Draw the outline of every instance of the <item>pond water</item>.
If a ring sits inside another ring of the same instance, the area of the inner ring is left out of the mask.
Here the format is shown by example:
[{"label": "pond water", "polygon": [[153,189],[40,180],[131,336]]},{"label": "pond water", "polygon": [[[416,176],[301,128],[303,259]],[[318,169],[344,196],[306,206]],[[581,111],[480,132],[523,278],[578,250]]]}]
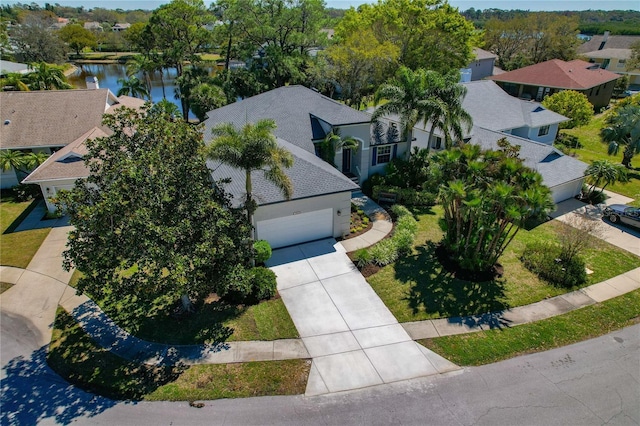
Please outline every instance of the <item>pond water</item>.
[{"label": "pond water", "polygon": [[[100,88],[109,88],[115,95],[121,87],[117,80],[121,78],[127,78],[126,69],[126,64],[110,63],[108,64],[76,64],[77,68],[76,72],[68,77],[69,82],[77,88],[86,89],[86,77],[93,76],[97,77]],[[164,69],[162,77],[164,83],[166,99],[177,105],[182,112],[179,100],[175,99],[175,80],[177,72],[175,68]],[[152,87],[151,94],[151,100],[155,103],[163,99],[163,93],[161,76],[159,72],[150,74]],[[196,118],[190,112],[190,118]],[[142,79],[142,75],[138,75],[138,78]]]}]

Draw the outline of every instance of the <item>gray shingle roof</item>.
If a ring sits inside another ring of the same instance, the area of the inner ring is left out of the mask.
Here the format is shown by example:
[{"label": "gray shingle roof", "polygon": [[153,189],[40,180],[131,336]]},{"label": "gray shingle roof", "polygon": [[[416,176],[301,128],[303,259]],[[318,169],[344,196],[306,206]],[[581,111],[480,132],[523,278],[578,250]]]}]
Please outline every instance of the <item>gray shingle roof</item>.
[{"label": "gray shingle roof", "polygon": [[205,125],[205,140],[211,140],[211,129],[218,123],[229,122],[239,127],[249,122],[255,122],[261,119],[273,119],[277,125],[275,135],[309,152],[314,153],[311,115],[335,126],[370,122],[372,116],[339,103],[310,89],[298,85],[281,87],[240,101],[209,112]]},{"label": "gray shingle roof", "polygon": [[[294,158],[294,165],[285,172],[292,182],[294,190],[292,200],[301,199],[316,196],[355,190],[360,188],[336,169],[311,153],[278,137],[278,144],[291,152]],[[215,180],[227,178],[231,178],[231,183],[224,188],[234,197],[234,205],[240,205],[245,197],[245,174],[243,170],[234,168],[216,161],[208,160],[207,165],[212,171],[212,176]],[[262,171],[254,171],[251,176],[254,196],[259,205],[271,204],[286,201],[278,188],[266,179]]]},{"label": "gray shingle roof", "polygon": [[85,178],[89,176],[89,169],[85,166],[83,158],[87,153],[87,149],[84,143],[88,140],[106,136],[112,132],[95,127],[84,134],[77,139],[53,154],[42,164],[24,179],[22,183],[36,183],[53,180]]},{"label": "gray shingle roof", "polygon": [[528,167],[539,172],[542,175],[544,184],[550,188],[584,177],[584,172],[588,166],[584,163],[572,157],[566,155],[551,146],[526,139],[482,128],[476,126],[472,137],[470,143],[476,144],[480,146],[484,149],[490,149],[497,150],[499,148],[496,142],[505,136],[512,145],[520,145],[520,158],[524,159],[524,164]]},{"label": "gray shingle roof", "polygon": [[472,116],[474,125],[487,129],[499,131],[523,127],[537,127],[559,123],[569,119],[543,107],[540,103],[518,99],[509,95],[493,81],[483,80],[464,83],[467,88],[467,94],[463,102],[464,109]]},{"label": "gray shingle roof", "polygon": [[117,98],[107,89],[65,90],[20,92],[0,92],[0,149],[14,149],[44,147],[56,147],[65,146],[93,128],[101,126],[103,113],[112,111],[116,107],[123,105],[136,108],[142,105],[142,100],[128,97]]}]

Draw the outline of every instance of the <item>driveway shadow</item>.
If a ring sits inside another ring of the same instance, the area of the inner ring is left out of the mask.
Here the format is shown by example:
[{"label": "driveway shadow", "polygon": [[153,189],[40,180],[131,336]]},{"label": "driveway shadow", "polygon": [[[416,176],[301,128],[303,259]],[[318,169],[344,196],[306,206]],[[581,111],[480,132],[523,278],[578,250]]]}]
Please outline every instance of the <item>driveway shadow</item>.
[{"label": "driveway shadow", "polygon": [[415,315],[422,311],[428,314],[433,314],[441,318],[449,318],[450,323],[463,323],[470,326],[486,325],[491,328],[508,326],[509,322],[502,317],[503,312],[510,307],[505,303],[504,280],[498,279],[482,282],[471,282],[458,279],[442,267],[436,255],[436,245],[432,242],[428,242],[425,246],[418,248],[418,254],[397,260],[395,268],[395,278],[411,287],[407,299],[409,306]]},{"label": "driveway shadow", "polygon": [[0,381],[1,396],[0,401],[2,408],[0,415],[0,425],[33,425],[52,417],[57,423],[68,424],[81,417],[92,417],[114,406],[120,402],[91,394],[78,389],[65,381],[48,366],[46,360],[46,345],[26,357],[19,356],[11,360],[3,367],[6,377]]}]

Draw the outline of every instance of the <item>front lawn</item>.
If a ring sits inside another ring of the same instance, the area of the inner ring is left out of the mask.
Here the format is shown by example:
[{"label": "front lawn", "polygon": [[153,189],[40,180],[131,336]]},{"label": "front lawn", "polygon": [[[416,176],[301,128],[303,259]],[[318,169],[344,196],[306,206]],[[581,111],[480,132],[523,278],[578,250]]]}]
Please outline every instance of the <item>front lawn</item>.
[{"label": "front lawn", "polygon": [[13,230],[37,204],[38,200],[23,202],[19,202],[11,195],[7,195],[3,194],[0,200],[0,265],[11,266],[22,268],[26,268],[29,263],[50,231],[50,228],[39,229],[17,232],[13,232]]},{"label": "front lawn", "polygon": [[640,322],[640,289],[604,302],[589,306],[555,317],[511,328],[498,329],[431,339],[419,340],[418,342],[456,364],[466,366],[487,364],[525,354],[544,351],[600,336],[633,324]]},{"label": "front lawn", "polygon": [[[571,151],[576,154],[576,158],[588,164],[595,160],[607,160],[615,164],[620,164],[622,159],[622,152],[625,147],[621,147],[620,152],[615,156],[611,156],[607,154],[608,145],[602,142],[599,134],[604,125],[604,122],[607,112],[597,115],[592,118],[591,122],[587,125],[571,129],[562,130],[561,132],[571,135],[576,136],[583,147]],[[630,181],[624,184],[618,183],[608,186],[607,189],[620,194],[627,196],[636,200],[633,204],[640,206],[640,166],[640,157],[636,156],[632,162],[635,167],[635,170],[628,170]]]},{"label": "front lawn", "polygon": [[[400,322],[416,321],[428,319],[472,315],[502,310],[517,306],[525,305],[565,293],[570,290],[551,285],[541,280],[522,265],[519,259],[527,243],[535,241],[553,241],[559,228],[567,226],[557,221],[549,221],[529,231],[522,229],[500,259],[504,269],[504,277],[489,282],[475,283],[454,278],[442,268],[435,254],[435,247],[442,237],[438,222],[443,210],[438,205],[431,210],[418,212],[417,216],[419,227],[414,253],[399,260],[367,278],[372,287]],[[597,283],[640,266],[640,258],[601,240],[594,240],[594,246],[585,252],[586,266],[593,271],[585,286]]]},{"label": "front lawn", "polygon": [[287,395],[304,393],[311,364],[306,360],[296,360],[210,365],[157,367],[130,362],[100,347],[90,338],[67,312],[59,308],[57,314],[47,360],[52,369],[69,382],[85,390],[115,399],[192,401],[272,395]]}]

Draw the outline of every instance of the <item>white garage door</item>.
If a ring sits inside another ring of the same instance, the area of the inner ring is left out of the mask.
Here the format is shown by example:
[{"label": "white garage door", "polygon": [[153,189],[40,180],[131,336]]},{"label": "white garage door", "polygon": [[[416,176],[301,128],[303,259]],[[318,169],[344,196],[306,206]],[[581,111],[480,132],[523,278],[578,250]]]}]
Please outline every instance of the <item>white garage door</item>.
[{"label": "white garage door", "polygon": [[573,197],[579,194],[582,188],[583,179],[581,179],[576,181],[570,182],[566,184],[557,186],[552,188],[552,195],[553,201],[557,203]]},{"label": "white garage door", "polygon": [[257,222],[256,229],[257,239],[263,239],[268,241],[273,248],[282,247],[333,236],[333,209],[326,209],[317,211]]}]

